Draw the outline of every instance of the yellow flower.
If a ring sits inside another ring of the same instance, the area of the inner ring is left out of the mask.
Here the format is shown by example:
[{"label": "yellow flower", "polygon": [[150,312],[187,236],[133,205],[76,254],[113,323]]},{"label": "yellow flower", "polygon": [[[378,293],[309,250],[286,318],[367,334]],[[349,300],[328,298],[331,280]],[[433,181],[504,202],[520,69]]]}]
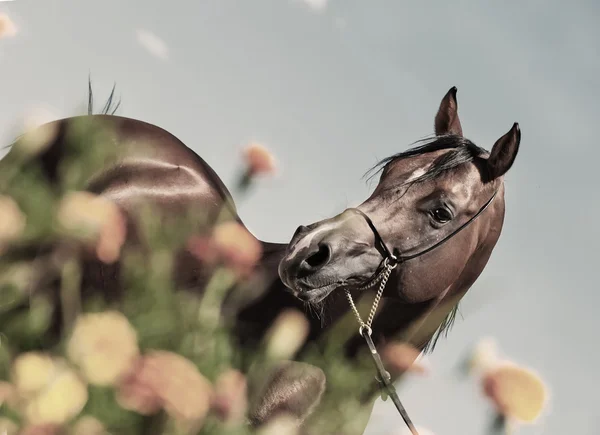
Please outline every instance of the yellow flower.
[{"label": "yellow flower", "polygon": [[267,344],[267,353],[271,358],[278,359],[289,359],[295,354],[304,343],[309,332],[309,323],[305,316],[299,311],[291,309],[283,312],[275,319],[268,333]]},{"label": "yellow flower", "polygon": [[0,39],[7,37],[13,37],[17,34],[17,29],[14,23],[11,18],[7,15],[2,13],[0,16]]},{"label": "yellow flower", "polygon": [[19,435],[61,435],[63,432],[61,426],[54,424],[32,424],[26,426],[20,433]]},{"label": "yellow flower", "polygon": [[13,381],[19,395],[19,401],[18,406],[22,414],[31,425],[55,424],[63,424],[79,414],[85,405],[88,397],[87,386],[79,377],[77,373],[67,366],[65,361],[40,353],[30,352],[18,356],[13,363],[12,370]]},{"label": "yellow flower", "polygon": [[102,262],[109,264],[115,262],[119,257],[121,248],[125,241],[126,235],[126,219],[116,204],[106,198],[87,192],[71,192],[60,201],[57,217],[60,225],[69,232],[83,232],[83,239],[89,239],[93,242],[96,255]]},{"label": "yellow flower", "polygon": [[262,174],[269,174],[274,172],[276,168],[276,164],[274,156],[262,145],[257,143],[252,143],[244,149],[244,152],[248,171],[251,175]]},{"label": "yellow flower", "polygon": [[116,311],[107,311],[99,313],[89,313],[81,315],[76,321],[72,335],[67,343],[67,354],[70,360],[79,366],[82,372],[89,383],[103,386],[115,384],[118,380],[131,366],[139,354],[139,349],[137,341],[137,333],[124,315]]},{"label": "yellow flower", "polygon": [[499,364],[485,373],[482,380],[484,393],[494,404],[498,412],[507,417],[523,422],[532,422],[537,419],[543,410],[547,401],[546,387],[540,377],[532,371],[508,362]]},{"label": "yellow flower", "polygon": [[21,211],[17,203],[11,197],[0,195],[0,255],[2,252],[2,247],[4,244],[12,242],[20,237],[24,230],[26,225],[26,216]]},{"label": "yellow flower", "polygon": [[56,361],[49,355],[38,352],[28,352],[18,356],[13,363],[12,368],[12,374],[13,382],[19,395],[27,398],[32,395],[37,393],[49,383],[55,374],[56,368]]}]

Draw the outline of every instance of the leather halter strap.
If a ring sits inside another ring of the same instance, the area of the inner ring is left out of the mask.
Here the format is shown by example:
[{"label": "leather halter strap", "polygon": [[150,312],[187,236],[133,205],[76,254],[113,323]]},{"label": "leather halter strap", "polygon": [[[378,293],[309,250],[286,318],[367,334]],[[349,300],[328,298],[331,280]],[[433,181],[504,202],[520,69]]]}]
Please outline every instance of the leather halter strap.
[{"label": "leather halter strap", "polygon": [[377,373],[376,379],[381,387],[383,401],[389,396],[409,429],[413,435],[418,435],[417,431],[401,401],[391,380],[390,374],[386,371],[380,356],[371,337],[372,332],[371,325],[380,299],[389,277],[393,270],[399,264],[427,253],[442,245],[463,230],[485,211],[497,195],[497,189],[486,203],[480,208],[478,212],[467,221],[435,244],[414,254],[402,256],[397,248],[390,250],[368,215],[356,208],[348,209],[359,213],[365,220],[374,234],[376,247],[383,257],[383,268],[376,272],[363,289],[369,288],[379,282],[380,284],[369,318],[366,323],[362,319],[348,290],[345,291],[351,307],[360,325],[359,333],[365,341],[370,351]]},{"label": "leather halter strap", "polygon": [[467,221],[449,234],[431,246],[414,254],[408,255],[401,255],[399,250],[397,248],[389,249],[378,231],[369,216],[362,211],[356,208],[348,208],[351,210],[361,215],[366,221],[375,236],[375,242],[378,247],[378,251],[382,254],[383,258],[388,258],[390,261],[400,263],[419,257],[431,251],[440,246],[463,230],[469,225],[480,215],[487,209],[497,195],[498,191],[497,189],[488,200],[478,211],[478,212]]}]

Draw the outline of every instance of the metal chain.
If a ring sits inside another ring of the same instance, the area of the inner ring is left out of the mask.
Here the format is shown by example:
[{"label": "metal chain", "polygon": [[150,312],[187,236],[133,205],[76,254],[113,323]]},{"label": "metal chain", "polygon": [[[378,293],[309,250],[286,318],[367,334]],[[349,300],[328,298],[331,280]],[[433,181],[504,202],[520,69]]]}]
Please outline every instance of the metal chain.
[{"label": "metal chain", "polygon": [[372,323],[382,295],[392,271],[397,265],[396,261],[394,265],[390,265],[387,257],[384,262],[384,266],[380,274],[370,283],[358,289],[364,290],[374,286],[378,282],[380,282],[380,286],[376,295],[366,323],[363,320],[352,298],[350,291],[346,288],[346,295],[352,310],[360,326],[359,331],[362,336],[362,331],[365,327],[370,335]]}]

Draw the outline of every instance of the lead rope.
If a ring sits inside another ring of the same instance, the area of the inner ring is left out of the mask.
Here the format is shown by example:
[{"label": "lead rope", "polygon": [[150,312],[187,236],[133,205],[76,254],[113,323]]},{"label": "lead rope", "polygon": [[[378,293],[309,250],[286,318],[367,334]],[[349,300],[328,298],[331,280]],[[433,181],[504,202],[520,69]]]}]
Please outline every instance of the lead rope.
[{"label": "lead rope", "polygon": [[[371,326],[379,303],[388,280],[393,269],[395,269],[398,263],[396,257],[392,255],[391,257],[386,257],[383,264],[383,270],[372,282],[358,289],[364,290],[374,286],[378,282],[380,282],[379,288],[377,292],[368,318],[366,324],[363,320],[358,310],[348,289],[345,292],[352,310],[359,324],[359,333],[365,340],[369,349],[378,373],[377,380],[380,384],[382,391],[382,399],[385,400],[385,394],[390,396],[402,418],[413,435],[419,435],[400,400],[394,386],[391,382],[391,375],[386,371],[380,356],[371,338],[372,330]],[[390,258],[395,261],[392,266],[389,261]]]}]

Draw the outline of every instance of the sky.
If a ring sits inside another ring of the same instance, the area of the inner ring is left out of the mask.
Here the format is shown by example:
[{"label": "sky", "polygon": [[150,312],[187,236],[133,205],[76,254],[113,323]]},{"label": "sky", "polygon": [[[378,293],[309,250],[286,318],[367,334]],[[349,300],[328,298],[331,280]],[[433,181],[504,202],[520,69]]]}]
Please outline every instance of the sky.
[{"label": "sky", "polygon": [[[326,218],[365,200],[374,187],[361,177],[374,163],[433,133],[433,122],[440,100],[450,87],[458,86],[459,111],[465,136],[487,149],[517,121],[523,131],[519,156],[506,178],[506,217],[503,233],[485,270],[464,299],[457,323],[428,359],[432,371],[428,377],[411,376],[400,388],[400,396],[415,423],[438,435],[483,434],[491,412],[476,381],[457,378],[455,369],[472,345],[485,337],[494,337],[504,356],[539,372],[552,392],[548,410],[536,425],[521,428],[517,434],[599,434],[600,428],[597,406],[600,358],[597,336],[600,299],[597,275],[599,232],[594,215],[600,211],[596,182],[600,154],[596,131],[600,113],[600,3],[593,1],[445,1],[415,2],[392,0],[253,0],[141,1],[14,0],[0,3],[0,10],[13,20],[17,34],[0,39],[0,141],[10,143],[23,119],[35,112],[39,119],[53,119],[85,113],[88,73],[92,76],[97,102],[105,99],[115,81],[122,100],[120,115],[153,123],[171,132],[204,158],[230,187],[239,168],[241,147],[254,139],[266,145],[278,159],[278,176],[262,180],[250,195],[237,203],[243,221],[256,236],[267,241],[288,242],[297,226]],[[403,434],[401,421],[391,402],[378,402],[365,435]]]}]

